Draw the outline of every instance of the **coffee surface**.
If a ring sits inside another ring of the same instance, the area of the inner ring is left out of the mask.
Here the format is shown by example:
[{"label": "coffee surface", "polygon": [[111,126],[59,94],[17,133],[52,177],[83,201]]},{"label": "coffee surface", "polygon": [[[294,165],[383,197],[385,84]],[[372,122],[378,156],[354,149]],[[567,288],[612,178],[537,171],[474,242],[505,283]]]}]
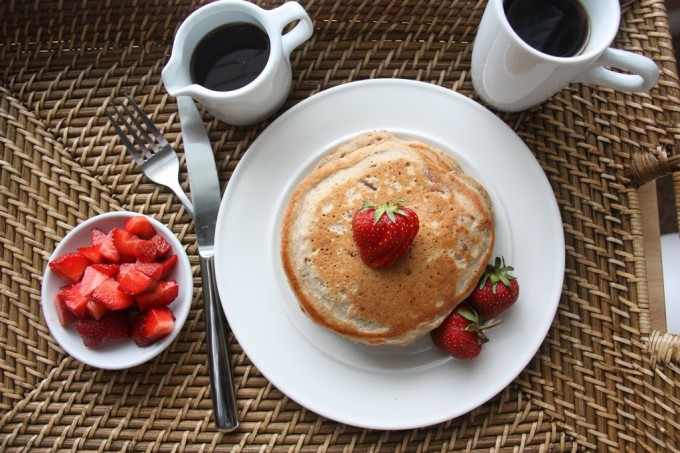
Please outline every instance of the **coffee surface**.
[{"label": "coffee surface", "polygon": [[582,5],[576,0],[507,0],[504,5],[505,13],[509,23],[520,38],[532,47],[546,54],[559,57],[570,57],[580,53],[587,42],[589,31],[588,19]]},{"label": "coffee surface", "polygon": [[269,58],[270,50],[270,44],[267,34],[257,26],[249,23],[234,23],[217,28],[202,39],[197,46],[192,56],[192,61],[191,65],[193,82],[215,91],[232,91],[243,87],[255,80],[264,69]]}]

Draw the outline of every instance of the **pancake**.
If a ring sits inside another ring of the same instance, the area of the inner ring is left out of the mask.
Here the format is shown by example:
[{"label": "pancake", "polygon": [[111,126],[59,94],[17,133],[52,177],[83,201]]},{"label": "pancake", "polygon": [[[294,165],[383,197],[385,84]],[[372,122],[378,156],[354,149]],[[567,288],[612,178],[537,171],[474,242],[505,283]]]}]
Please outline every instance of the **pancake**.
[{"label": "pancake", "polygon": [[[369,344],[408,345],[434,328],[471,292],[491,257],[495,240],[492,203],[487,191],[463,170],[452,157],[424,143],[401,140],[386,131],[374,131],[362,134],[324,156],[314,170],[301,182],[292,195],[283,218],[281,240],[281,260],[290,285],[304,313],[315,322],[353,341]],[[420,220],[420,227],[408,255],[396,261],[391,267],[373,268],[363,263],[352,237],[352,217],[364,200],[377,204],[399,198],[407,199],[405,206],[415,210]]]}]

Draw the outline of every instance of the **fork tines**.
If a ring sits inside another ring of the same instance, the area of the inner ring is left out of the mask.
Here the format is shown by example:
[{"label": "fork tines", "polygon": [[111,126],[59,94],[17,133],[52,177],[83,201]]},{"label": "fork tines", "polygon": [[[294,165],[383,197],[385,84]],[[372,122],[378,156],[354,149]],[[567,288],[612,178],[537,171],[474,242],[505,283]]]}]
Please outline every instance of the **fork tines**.
[{"label": "fork tines", "polygon": [[[136,110],[137,115],[124,103],[120,104],[120,108],[116,108],[112,103],[108,103],[105,113],[125,146],[138,164],[149,158],[154,154],[162,147],[169,144],[160,131],[130,96],[125,95],[129,104]],[[139,153],[133,143],[128,139],[129,134],[142,152],[142,154]],[[127,133],[122,129],[118,123],[120,121],[127,131]],[[109,111],[115,113],[115,119]],[[138,119],[141,118],[143,125]],[[154,139],[149,133],[153,134]]]}]

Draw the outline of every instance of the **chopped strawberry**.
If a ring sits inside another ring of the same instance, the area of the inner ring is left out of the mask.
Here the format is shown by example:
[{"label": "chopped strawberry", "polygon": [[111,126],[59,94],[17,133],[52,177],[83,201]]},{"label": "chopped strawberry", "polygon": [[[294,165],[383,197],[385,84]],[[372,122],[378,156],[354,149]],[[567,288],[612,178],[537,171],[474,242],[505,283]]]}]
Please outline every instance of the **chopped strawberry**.
[{"label": "chopped strawberry", "polygon": [[136,255],[136,246],[139,241],[139,237],[132,233],[128,231],[121,229],[113,229],[111,233],[110,233],[113,239],[114,246],[121,255],[125,255],[134,257],[138,255]]},{"label": "chopped strawberry", "polygon": [[105,314],[109,312],[108,308],[101,303],[97,302],[93,299],[90,299],[87,303],[87,311],[91,317],[98,320],[102,318]]},{"label": "chopped strawberry", "polygon": [[136,266],[135,264],[131,263],[121,263],[119,267],[119,271],[115,277],[116,281],[120,282],[121,279],[132,269]]},{"label": "chopped strawberry", "polygon": [[113,236],[113,232],[109,232],[106,236],[100,246],[100,253],[107,261],[112,263],[116,263],[120,262],[121,254],[115,244]]},{"label": "chopped strawberry", "polygon": [[123,229],[131,233],[135,234],[139,237],[143,239],[149,239],[156,235],[156,231],[155,229],[147,217],[140,215],[129,218],[124,224]]},{"label": "chopped strawberry", "polygon": [[160,280],[164,277],[163,273],[165,268],[164,264],[160,263],[144,263],[140,262],[135,265],[136,268],[153,279],[156,280]]},{"label": "chopped strawberry", "polygon": [[97,246],[101,246],[101,245],[104,241],[106,238],[107,234],[100,230],[95,228],[91,231],[92,245]]},{"label": "chopped strawberry", "polygon": [[93,263],[100,263],[103,261],[103,257],[100,251],[100,247],[95,245],[89,245],[91,246],[81,247],[77,249],[77,252],[84,256],[88,259]]},{"label": "chopped strawberry", "polygon": [[162,273],[160,278],[164,279],[169,276],[178,261],[178,256],[172,253],[168,258],[161,262],[162,268]]},{"label": "chopped strawberry", "polygon": [[126,294],[120,290],[118,282],[114,278],[110,278],[105,281],[96,289],[92,295],[92,297],[95,301],[104,305],[110,310],[120,310],[129,307],[134,302],[130,295]]},{"label": "chopped strawberry", "polygon": [[125,312],[119,311],[111,311],[102,320],[104,324],[107,338],[114,339],[130,338],[132,333],[131,330],[131,325]]},{"label": "chopped strawberry", "polygon": [[75,327],[82,339],[85,346],[92,348],[99,346],[106,339],[106,330],[104,325],[101,321],[90,318],[81,318],[76,321]]},{"label": "chopped strawberry", "polygon": [[87,304],[90,298],[90,295],[83,295],[80,290],[81,286],[81,282],[78,282],[70,287],[70,291],[65,295],[63,301],[70,311],[78,317],[82,317],[85,316],[87,309]]},{"label": "chopped strawberry", "polygon": [[81,283],[80,291],[83,296],[90,297],[95,290],[106,280],[110,278],[107,274],[101,272],[92,266],[89,266],[85,271]]},{"label": "chopped strawberry", "polygon": [[167,307],[154,307],[147,311],[143,312],[137,317],[133,326],[132,336],[136,344],[141,347],[145,347],[162,338],[163,338],[171,333],[175,324],[175,318],[171,310]]},{"label": "chopped strawberry", "polygon": [[78,253],[72,252],[74,253],[68,253],[57,258],[50,262],[49,265],[50,269],[69,283],[77,283],[81,278],[86,269],[91,263],[86,257]]},{"label": "chopped strawberry", "polygon": [[148,240],[138,240],[136,247],[135,255],[139,261],[144,262],[155,262],[158,252],[156,245],[152,241]]},{"label": "chopped strawberry", "polygon": [[135,296],[135,301],[139,310],[143,312],[154,307],[165,306],[173,302],[177,297],[179,293],[179,287],[177,282],[173,280],[169,281],[162,281],[160,282],[149,290]]},{"label": "chopped strawberry", "polygon": [[114,277],[119,271],[119,267],[121,267],[117,264],[92,264],[91,267],[102,273],[103,273],[110,277]]},{"label": "chopped strawberry", "polygon": [[58,317],[61,325],[66,328],[72,324],[77,318],[70,309],[66,306],[65,301],[66,297],[71,290],[73,285],[62,286],[59,291],[55,299],[55,304]]},{"label": "chopped strawberry", "polygon": [[134,266],[122,276],[118,281],[119,289],[126,294],[133,295],[141,293],[151,288],[155,284],[155,280],[150,277],[135,266]]},{"label": "chopped strawberry", "polygon": [[157,257],[165,257],[171,250],[171,245],[161,236],[157,234],[150,239],[156,245],[157,253]]},{"label": "chopped strawberry", "polygon": [[75,326],[82,338],[85,345],[92,348],[98,347],[107,339],[117,339],[128,338],[132,335],[127,318],[123,312],[109,312],[100,319],[84,318],[77,320]]}]

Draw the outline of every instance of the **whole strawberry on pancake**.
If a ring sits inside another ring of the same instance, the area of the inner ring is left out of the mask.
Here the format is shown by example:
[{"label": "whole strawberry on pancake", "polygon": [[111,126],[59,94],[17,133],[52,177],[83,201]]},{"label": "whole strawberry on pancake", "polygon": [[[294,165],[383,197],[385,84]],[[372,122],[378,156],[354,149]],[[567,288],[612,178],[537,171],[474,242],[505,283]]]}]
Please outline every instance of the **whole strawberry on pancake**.
[{"label": "whole strawberry on pancake", "polygon": [[452,157],[424,143],[401,140],[385,131],[363,133],[325,156],[314,171],[303,180],[292,195],[283,220],[281,240],[281,259],[290,285],[303,311],[314,321],[351,340],[368,344],[409,344],[435,328],[472,291],[492,254],[495,240],[492,203],[486,189],[464,172]]}]

